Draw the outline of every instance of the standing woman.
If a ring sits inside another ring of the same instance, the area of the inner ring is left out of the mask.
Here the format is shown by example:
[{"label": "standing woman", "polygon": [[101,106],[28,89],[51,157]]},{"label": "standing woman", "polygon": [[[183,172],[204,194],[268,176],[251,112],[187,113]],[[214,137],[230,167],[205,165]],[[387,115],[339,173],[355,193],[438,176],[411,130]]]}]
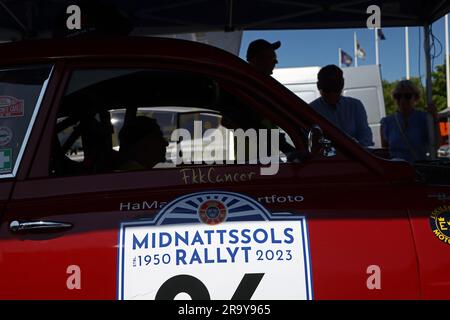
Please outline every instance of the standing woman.
[{"label": "standing woman", "polygon": [[[382,147],[387,148],[392,158],[400,158],[411,162],[425,160],[429,151],[430,140],[427,122],[427,112],[416,110],[415,108],[420,98],[420,91],[410,80],[401,80],[393,90],[392,95],[397,105],[397,112],[381,120],[381,137]],[[430,104],[428,111],[436,118],[436,111],[434,105]]]}]

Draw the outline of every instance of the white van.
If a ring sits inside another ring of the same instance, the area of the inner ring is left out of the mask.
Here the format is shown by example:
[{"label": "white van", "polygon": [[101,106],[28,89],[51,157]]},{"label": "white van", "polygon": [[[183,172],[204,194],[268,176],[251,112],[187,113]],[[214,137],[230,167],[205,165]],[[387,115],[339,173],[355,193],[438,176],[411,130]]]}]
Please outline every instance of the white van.
[{"label": "white van", "polygon": [[[373,139],[376,147],[381,147],[380,130],[380,119],[385,116],[385,108],[380,70],[379,66],[375,65],[368,65],[366,66],[342,68],[344,74],[345,84],[343,94],[361,100],[365,107],[368,118],[368,122],[373,134]],[[317,74],[321,67],[310,67],[276,68],[272,76],[306,102],[309,103],[320,96],[317,86]]]}]

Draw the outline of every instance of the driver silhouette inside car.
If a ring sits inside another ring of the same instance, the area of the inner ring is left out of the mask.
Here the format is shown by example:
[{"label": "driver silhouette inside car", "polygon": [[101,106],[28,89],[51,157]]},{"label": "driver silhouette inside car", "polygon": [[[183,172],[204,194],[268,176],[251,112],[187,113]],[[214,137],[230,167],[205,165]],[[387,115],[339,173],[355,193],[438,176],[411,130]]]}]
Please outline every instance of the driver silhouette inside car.
[{"label": "driver silhouette inside car", "polygon": [[124,125],[119,134],[120,143],[119,160],[118,170],[123,171],[143,170],[153,168],[156,164],[166,161],[166,148],[168,144],[160,128],[155,119],[143,116],[139,116]]}]

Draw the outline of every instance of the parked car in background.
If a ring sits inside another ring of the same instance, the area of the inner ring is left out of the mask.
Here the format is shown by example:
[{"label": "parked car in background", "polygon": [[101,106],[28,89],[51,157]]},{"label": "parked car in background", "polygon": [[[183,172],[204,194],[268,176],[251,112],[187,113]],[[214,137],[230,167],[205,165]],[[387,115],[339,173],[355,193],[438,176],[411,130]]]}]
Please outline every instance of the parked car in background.
[{"label": "parked car in background", "polygon": [[440,146],[438,150],[438,157],[446,158],[450,158],[450,146],[447,144]]}]

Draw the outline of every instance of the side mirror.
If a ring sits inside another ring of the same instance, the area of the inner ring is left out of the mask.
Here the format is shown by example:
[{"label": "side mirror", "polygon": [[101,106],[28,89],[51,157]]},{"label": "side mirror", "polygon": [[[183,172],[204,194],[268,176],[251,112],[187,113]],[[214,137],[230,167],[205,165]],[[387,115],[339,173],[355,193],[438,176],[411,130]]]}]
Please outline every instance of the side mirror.
[{"label": "side mirror", "polygon": [[336,156],[336,149],[332,146],[332,142],[324,137],[322,129],[317,125],[313,125],[308,134],[308,150],[310,154],[320,154],[327,158]]}]

